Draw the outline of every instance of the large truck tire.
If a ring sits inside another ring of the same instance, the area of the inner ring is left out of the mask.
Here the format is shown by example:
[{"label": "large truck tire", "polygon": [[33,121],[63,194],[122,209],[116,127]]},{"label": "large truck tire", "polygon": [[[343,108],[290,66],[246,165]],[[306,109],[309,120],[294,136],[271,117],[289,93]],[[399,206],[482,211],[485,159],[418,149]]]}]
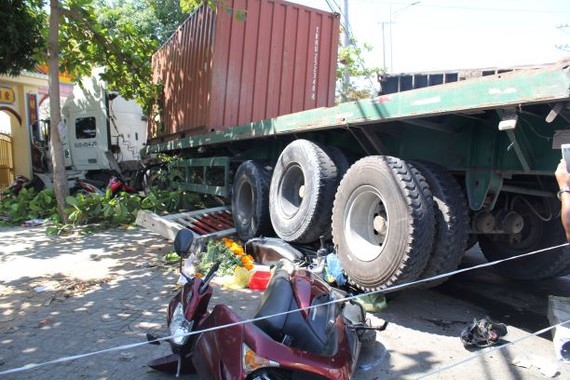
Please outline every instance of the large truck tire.
[{"label": "large truck tire", "polygon": [[281,153],[275,165],[270,186],[269,206],[271,222],[275,232],[280,238],[288,242],[305,243],[311,243],[318,240],[320,236],[330,237],[331,208],[338,179],[338,171],[334,162],[322,147],[308,140],[299,139],[289,144]]},{"label": "large truck tire", "polygon": [[[540,206],[536,202],[533,206],[530,200],[525,199],[514,203],[516,211],[524,217],[524,228],[517,236],[505,235],[479,235],[479,244],[482,251],[487,260],[494,261],[529,253],[538,250],[562,244],[566,242],[565,234],[559,218],[555,216],[560,206],[548,201],[551,205],[551,217],[549,221],[542,220],[536,213]],[[520,280],[537,280],[553,278],[570,274],[570,250],[566,247],[560,247],[520,258],[507,261],[494,266],[498,273],[505,277]]]},{"label": "large truck tire", "polygon": [[165,190],[169,188],[169,184],[167,178],[167,172],[168,172],[166,163],[155,163],[157,164],[152,164],[143,169],[141,169],[137,175],[143,189],[144,194],[148,196],[152,191],[156,189],[161,190]]},{"label": "large truck tire", "polygon": [[351,164],[348,159],[345,153],[339,148],[332,145],[328,145],[324,147],[326,152],[333,161],[337,169],[337,186],[346,172],[350,167]]},{"label": "large truck tire", "polygon": [[[454,271],[459,267],[467,246],[469,225],[468,208],[467,203],[460,186],[448,170],[440,165],[428,162],[418,162],[414,161],[413,165],[420,171],[427,181],[434,199],[435,229],[435,235],[432,252],[425,268],[419,279],[425,279]],[[442,284],[448,278],[441,278],[421,284],[423,288],[432,287]]]},{"label": "large truck tire", "polygon": [[268,236],[273,234],[269,212],[269,189],[271,178],[271,169],[258,162],[249,160],[241,164],[235,174],[232,189],[232,212],[235,228],[238,236],[242,241],[246,241],[252,238],[262,236]]},{"label": "large truck tire", "polygon": [[337,190],[333,208],[332,223],[333,242],[337,249],[337,255],[350,281],[363,290],[376,290],[416,280],[425,268],[432,248],[434,232],[434,209],[428,185],[423,176],[411,165],[400,159],[389,156],[369,156],[359,160],[351,166],[343,178]]}]

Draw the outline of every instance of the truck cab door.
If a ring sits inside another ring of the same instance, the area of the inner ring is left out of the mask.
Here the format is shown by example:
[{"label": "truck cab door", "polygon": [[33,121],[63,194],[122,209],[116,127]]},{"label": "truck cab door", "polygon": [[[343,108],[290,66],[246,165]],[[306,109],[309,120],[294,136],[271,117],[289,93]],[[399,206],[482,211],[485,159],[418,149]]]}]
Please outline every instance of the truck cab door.
[{"label": "truck cab door", "polygon": [[74,114],[69,123],[70,149],[74,169],[79,170],[94,170],[109,169],[109,164],[105,153],[107,150],[108,140],[106,124],[105,118],[100,115],[88,115]]}]

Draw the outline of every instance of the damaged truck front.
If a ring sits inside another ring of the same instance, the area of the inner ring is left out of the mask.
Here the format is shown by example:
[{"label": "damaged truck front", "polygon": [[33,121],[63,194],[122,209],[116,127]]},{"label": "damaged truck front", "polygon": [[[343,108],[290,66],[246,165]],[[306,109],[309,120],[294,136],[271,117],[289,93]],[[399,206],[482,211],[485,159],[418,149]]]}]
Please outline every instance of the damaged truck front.
[{"label": "damaged truck front", "polygon": [[553,174],[560,159],[560,143],[570,142],[569,116],[570,100],[570,76],[567,62],[535,67],[515,68],[435,85],[430,83],[360,101],[333,105],[339,16],[281,1],[260,0],[247,2],[247,20],[239,21],[225,12],[199,8],[154,57],[155,80],[163,84],[164,95],[149,126],[149,141],[143,153],[173,156],[168,176],[184,189],[217,195],[230,203],[236,229],[241,239],[270,234],[298,244],[313,244],[322,236],[331,240],[350,280],[362,289],[378,289],[447,273],[457,268],[466,249],[478,242],[487,260],[504,259],[548,247],[560,247],[500,264],[496,268],[505,276],[517,279],[542,279],[570,274],[570,258],[559,245],[566,242],[559,218],[558,189]]}]

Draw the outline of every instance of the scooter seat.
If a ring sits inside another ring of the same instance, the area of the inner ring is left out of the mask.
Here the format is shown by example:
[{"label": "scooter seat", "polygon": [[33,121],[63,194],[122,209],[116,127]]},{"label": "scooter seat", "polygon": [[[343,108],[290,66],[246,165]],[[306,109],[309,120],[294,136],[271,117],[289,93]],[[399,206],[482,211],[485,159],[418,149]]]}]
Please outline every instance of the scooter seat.
[{"label": "scooter seat", "polygon": [[255,321],[254,324],[276,341],[281,341],[283,338],[283,330],[288,314],[281,314],[290,310],[291,302],[293,298],[293,292],[288,279],[276,272],[270,281],[261,301],[262,301],[254,317],[255,319],[259,318],[270,317]]},{"label": "scooter seat", "polygon": [[[325,354],[330,353],[331,349],[330,345],[327,345],[327,338],[323,326],[327,324],[327,320],[322,320],[320,314],[313,323],[309,323],[304,317],[299,309],[299,306],[294,296],[288,274],[284,273],[276,273],[272,278],[262,298],[262,302],[254,318],[270,317],[255,321],[254,324],[267,334],[274,340],[288,345],[295,348],[318,354]],[[315,327],[319,329],[319,333],[315,329]]]}]

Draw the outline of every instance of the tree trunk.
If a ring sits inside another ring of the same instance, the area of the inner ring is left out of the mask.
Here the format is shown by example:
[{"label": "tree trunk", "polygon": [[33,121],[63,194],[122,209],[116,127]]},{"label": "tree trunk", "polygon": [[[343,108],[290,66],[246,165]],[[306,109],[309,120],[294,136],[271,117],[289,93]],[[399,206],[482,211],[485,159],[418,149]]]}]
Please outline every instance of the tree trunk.
[{"label": "tree trunk", "polygon": [[69,193],[69,189],[67,180],[61,135],[58,127],[61,120],[59,83],[59,61],[58,57],[59,53],[58,41],[60,13],[59,0],[50,0],[50,14],[49,27],[48,50],[49,78],[50,110],[50,148],[53,171],[53,185],[57,203],[58,212],[61,219],[62,223],[67,223],[67,218],[65,212],[66,198]]}]

